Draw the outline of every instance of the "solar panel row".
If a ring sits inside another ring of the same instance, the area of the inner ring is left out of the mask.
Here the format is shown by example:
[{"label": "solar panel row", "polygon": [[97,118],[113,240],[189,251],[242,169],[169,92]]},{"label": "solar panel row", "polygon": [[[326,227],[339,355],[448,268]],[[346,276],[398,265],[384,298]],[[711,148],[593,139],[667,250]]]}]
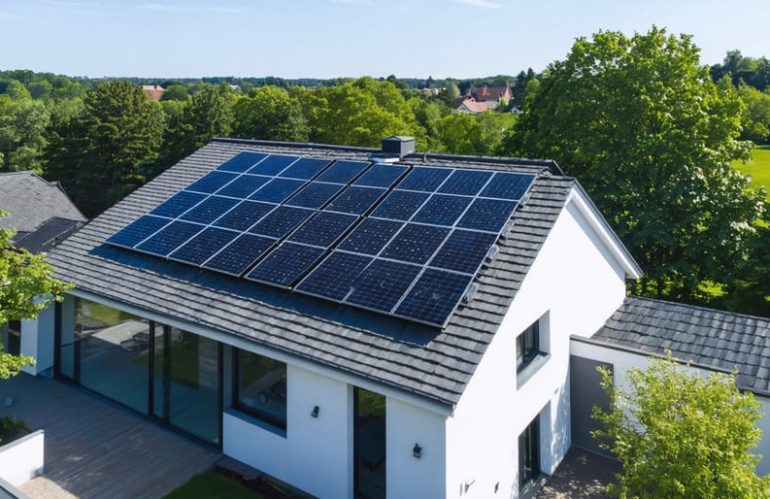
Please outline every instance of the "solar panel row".
[{"label": "solar panel row", "polygon": [[534,177],[515,173],[396,165],[243,152],[199,179],[108,239],[109,243],[196,266],[329,299],[442,327],[453,313]]}]

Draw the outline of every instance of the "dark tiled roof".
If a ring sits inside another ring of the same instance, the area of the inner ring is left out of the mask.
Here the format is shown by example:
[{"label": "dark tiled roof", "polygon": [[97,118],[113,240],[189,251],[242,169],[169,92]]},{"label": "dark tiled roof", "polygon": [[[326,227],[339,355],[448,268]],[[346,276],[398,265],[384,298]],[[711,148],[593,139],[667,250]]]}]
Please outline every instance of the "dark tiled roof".
[{"label": "dark tiled roof", "polygon": [[763,394],[770,393],[770,319],[731,313],[717,310],[645,298],[629,297],[592,339],[605,343],[655,354],[663,354],[667,348],[675,358],[719,370],[730,371],[737,368],[737,382],[740,387]]},{"label": "dark tiled roof", "polygon": [[500,242],[498,256],[480,275],[478,292],[469,305],[460,308],[442,331],[281,290],[102,245],[106,238],[193,181],[242,150],[250,150],[363,160],[374,150],[302,144],[215,140],[121,201],[57,247],[49,256],[59,278],[75,283],[77,288],[147,310],[241,336],[268,347],[363,377],[449,405],[457,402],[566,200],[574,180],[549,173],[559,169],[551,162],[521,161],[480,158],[442,156],[435,160],[417,153],[406,158],[404,162],[459,167],[489,168],[538,173],[538,177],[525,204],[517,210],[510,233]]},{"label": "dark tiled roof", "polygon": [[16,230],[15,244],[34,252],[47,250],[87,220],[67,196],[58,183],[49,182],[31,172],[14,172],[0,174],[0,210],[6,211],[9,215],[0,219],[0,227]]}]

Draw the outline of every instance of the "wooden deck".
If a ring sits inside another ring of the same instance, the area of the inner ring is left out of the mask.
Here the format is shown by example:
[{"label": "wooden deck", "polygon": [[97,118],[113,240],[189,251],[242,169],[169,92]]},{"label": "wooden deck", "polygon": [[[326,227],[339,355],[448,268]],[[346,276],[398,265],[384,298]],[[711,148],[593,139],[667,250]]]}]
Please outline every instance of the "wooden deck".
[{"label": "wooden deck", "polygon": [[[82,389],[58,381],[22,374],[10,380],[0,382],[0,416],[14,415],[25,421],[32,429],[45,429],[45,473],[21,486],[20,490],[33,498],[159,498],[185,482],[192,476],[211,467],[220,454]],[[7,397],[14,398],[13,406],[5,407]]]}]

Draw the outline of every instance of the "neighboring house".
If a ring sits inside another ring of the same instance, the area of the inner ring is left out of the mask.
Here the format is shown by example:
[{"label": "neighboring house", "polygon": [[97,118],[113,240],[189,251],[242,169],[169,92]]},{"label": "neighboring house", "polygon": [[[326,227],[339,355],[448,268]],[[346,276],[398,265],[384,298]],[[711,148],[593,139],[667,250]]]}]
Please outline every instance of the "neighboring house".
[{"label": "neighboring house", "polygon": [[142,85],[142,90],[147,98],[151,101],[155,102],[160,101],[166,89],[159,85]]},{"label": "neighboring house", "polygon": [[[71,201],[58,183],[50,182],[31,172],[23,172],[0,173],[0,211],[4,211],[7,215],[0,218],[0,228],[16,230],[13,241],[14,245],[36,253],[49,251],[85,223],[86,219]],[[21,336],[21,322],[14,320],[0,327],[0,341],[4,346],[5,351],[14,354],[25,353],[32,354],[36,352],[33,344],[29,343],[22,345]]]},{"label": "neighboring house", "polygon": [[480,102],[476,101],[471,97],[465,97],[458,100],[456,105],[454,107],[457,111],[474,114],[496,109],[498,105],[498,102]]},{"label": "neighboring house", "polygon": [[382,150],[312,144],[216,139],[103,213],[50,253],[57,277],[75,285],[62,302],[43,312],[28,332],[40,347],[36,371],[47,370],[212,446],[235,459],[321,498],[480,498],[529,496],[556,468],[572,445],[597,450],[590,436],[590,407],[607,400],[597,385],[596,365],[610,365],[618,376],[668,347],[678,356],[719,370],[739,365],[742,386],[764,396],[768,376],[761,364],[767,321],[626,296],[626,280],[639,278],[642,272],[578,183],[550,161],[414,153],[413,138],[386,138]]},{"label": "neighboring house", "polygon": [[496,110],[502,101],[506,107],[513,97],[510,86],[506,84],[505,86],[497,87],[490,87],[486,85],[471,88],[469,94],[455,101],[453,108],[461,112],[466,112],[475,114],[490,110]]}]

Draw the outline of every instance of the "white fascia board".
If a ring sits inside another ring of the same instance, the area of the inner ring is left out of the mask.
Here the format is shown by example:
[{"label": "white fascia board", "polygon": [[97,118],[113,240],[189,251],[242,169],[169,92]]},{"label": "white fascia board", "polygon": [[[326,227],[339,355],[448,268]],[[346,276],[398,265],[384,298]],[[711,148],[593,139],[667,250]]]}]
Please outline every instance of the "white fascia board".
[{"label": "white fascia board", "polygon": [[262,345],[234,333],[227,333],[211,328],[140,308],[97,294],[75,288],[67,291],[68,294],[92,301],[169,326],[193,333],[244,350],[256,353],[317,374],[393,398],[447,418],[453,413],[453,407],[396,389],[392,387],[361,376],[327,367],[304,358]]},{"label": "white fascia board", "polygon": [[638,279],[643,275],[643,271],[630,253],[591,200],[585,191],[579,183],[575,181],[567,199],[566,204],[572,203],[580,212],[606,248],[623,269],[627,277],[631,279]]}]

